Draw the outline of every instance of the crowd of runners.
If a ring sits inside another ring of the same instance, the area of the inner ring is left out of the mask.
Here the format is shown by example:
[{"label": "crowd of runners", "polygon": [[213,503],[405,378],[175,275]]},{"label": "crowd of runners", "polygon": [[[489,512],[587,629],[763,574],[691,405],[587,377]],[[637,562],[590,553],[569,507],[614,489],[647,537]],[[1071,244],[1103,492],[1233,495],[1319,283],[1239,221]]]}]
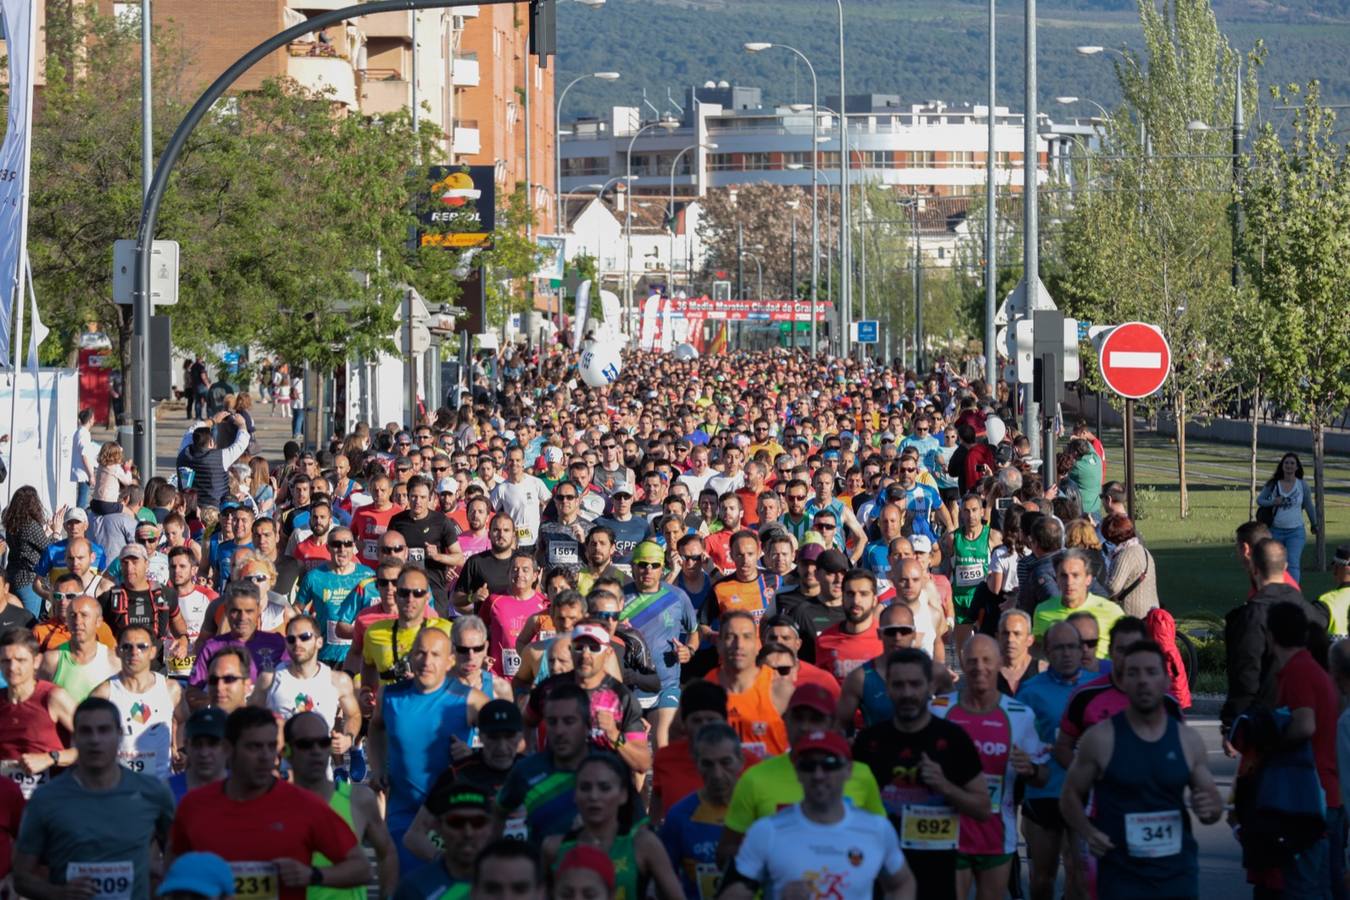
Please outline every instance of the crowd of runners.
[{"label": "crowd of runners", "polygon": [[1262,495],[1276,522],[1238,523],[1235,545],[1253,592],[1227,619],[1229,751],[1244,757],[1234,790],[1219,791],[1201,735],[1184,721],[1192,696],[1155,564],[1099,440],[1083,422],[1063,436],[1056,484],[1044,483],[1008,394],[939,359],[930,374],[779,351],[691,360],[629,354],[614,384],[587,388],[570,353],[527,360],[521,350],[476,373],[464,402],[412,424],[361,425],[328,447],[259,454],[236,401],[187,428],[174,477],[139,478],[116,444],[93,445],[83,422],[73,459],[84,505],[46,511],[33,487],[17,487],[3,515],[7,556],[0,606],[0,872],[11,895],[34,898],[393,898],[786,900],[1202,897],[1193,823],[1233,822],[1257,897],[1343,897],[1344,832],[1336,753],[1350,754],[1350,724],[1337,744],[1338,689],[1350,689],[1350,649],[1336,643],[1350,603],[1350,547],[1337,551],[1337,592],[1305,600],[1294,577],[1307,497],[1295,457]]}]

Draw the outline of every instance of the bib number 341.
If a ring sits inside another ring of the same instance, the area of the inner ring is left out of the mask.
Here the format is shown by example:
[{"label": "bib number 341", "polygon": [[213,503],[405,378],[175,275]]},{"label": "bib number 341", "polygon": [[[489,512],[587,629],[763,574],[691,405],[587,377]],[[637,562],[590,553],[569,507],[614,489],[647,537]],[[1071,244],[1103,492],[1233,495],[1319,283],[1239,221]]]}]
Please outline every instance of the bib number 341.
[{"label": "bib number 341", "polygon": [[1182,848],[1183,824],[1180,810],[1162,812],[1138,813],[1125,814],[1127,851],[1130,856],[1138,858],[1154,858],[1172,856],[1180,853]]}]

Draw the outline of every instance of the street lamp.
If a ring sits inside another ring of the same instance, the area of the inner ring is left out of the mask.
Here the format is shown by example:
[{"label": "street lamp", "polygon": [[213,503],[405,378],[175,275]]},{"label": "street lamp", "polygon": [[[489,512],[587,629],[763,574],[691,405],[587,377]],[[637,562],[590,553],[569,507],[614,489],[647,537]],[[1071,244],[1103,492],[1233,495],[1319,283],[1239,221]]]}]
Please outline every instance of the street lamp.
[{"label": "street lamp", "polygon": [[763,291],[763,271],[762,262],[757,254],[745,251],[744,255],[752,260],[756,263],[757,271],[757,295],[761,302],[764,298]]},{"label": "street lamp", "polygon": [[1100,104],[1088,98],[1082,98],[1075,96],[1058,96],[1054,98],[1057,103],[1064,105],[1072,105],[1081,102],[1090,104],[1096,108],[1101,114],[1102,119],[1109,123],[1112,119],[1111,114]]},{"label": "street lamp", "polygon": [[848,323],[852,315],[851,301],[852,297],[851,275],[852,271],[851,236],[847,225],[850,221],[849,165],[851,161],[848,148],[846,87],[845,80],[844,24],[843,0],[836,0],[838,13],[839,77],[841,140],[841,218],[846,225],[841,232],[841,273],[845,275],[842,279],[842,299],[844,314],[841,318],[840,339],[841,355],[846,357],[849,347]]},{"label": "street lamp", "polygon": [[[561,123],[561,113],[563,102],[569,90],[581,81],[592,78],[604,81],[617,81],[621,76],[619,72],[605,71],[583,74],[573,79],[564,87],[555,103],[555,134],[561,136],[562,132]],[[555,208],[561,215],[561,142],[555,139]],[[565,220],[559,223],[560,230],[565,229],[566,225]],[[594,5],[602,5],[604,0],[598,0]]]},{"label": "street lamp", "polygon": [[[818,193],[819,170],[818,161],[819,136],[818,131],[820,110],[819,106],[817,77],[813,64],[801,51],[789,45],[764,42],[748,42],[742,45],[746,51],[752,54],[777,47],[791,52],[803,61],[807,67],[812,81],[812,140],[811,149],[812,187],[812,230],[811,311],[811,348],[813,355],[817,350],[816,317],[818,299],[817,295],[819,244]],[[841,73],[842,77],[842,9],[841,5]],[[797,111],[798,104],[793,104],[793,109]]]},{"label": "street lamp", "polygon": [[[631,315],[633,299],[632,291],[631,246],[632,210],[633,205],[631,195],[625,203],[625,273],[624,296],[624,315],[623,330],[626,334],[631,331]],[[641,126],[634,132],[628,145],[626,156],[626,177],[632,179],[632,151],[637,138],[645,131],[654,127],[661,127],[669,133],[679,126],[678,120],[667,116]]]},{"label": "street lamp", "polygon": [[[671,165],[668,209],[667,216],[669,235],[669,264],[668,268],[670,284],[668,287],[673,296],[674,284],[675,211],[674,205],[675,199],[675,175],[680,159],[686,152],[698,148],[708,150],[717,149],[718,144],[709,142],[692,144],[683,148],[675,155]],[[691,273],[691,263],[687,258],[686,263],[686,271]]]}]

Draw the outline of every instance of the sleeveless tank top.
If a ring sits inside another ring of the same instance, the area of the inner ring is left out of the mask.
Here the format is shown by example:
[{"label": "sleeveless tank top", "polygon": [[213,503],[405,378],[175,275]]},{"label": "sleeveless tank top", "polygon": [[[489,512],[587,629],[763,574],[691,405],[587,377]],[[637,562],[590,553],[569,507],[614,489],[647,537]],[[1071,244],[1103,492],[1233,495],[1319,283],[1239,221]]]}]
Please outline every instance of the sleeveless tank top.
[{"label": "sleeveless tank top", "polygon": [[[364,900],[367,894],[366,887],[339,888],[317,887],[308,887],[306,894],[307,900]],[[350,782],[344,781],[336,783],[334,792],[329,802],[330,808],[340,816],[355,831],[351,810],[351,794],[352,786]],[[334,862],[321,853],[315,852],[310,863],[316,867],[328,867]]]},{"label": "sleeveless tank top", "polygon": [[338,689],[332,684],[332,670],[321,663],[318,670],[311,678],[301,678],[290,673],[289,666],[274,670],[272,684],[266,696],[266,704],[269,709],[286,720],[301,712],[314,712],[322,716],[330,728],[334,728],[339,706]]},{"label": "sleeveless tank top", "polygon": [[388,737],[387,768],[390,787],[388,806],[391,827],[410,822],[423,802],[435,778],[451,765],[450,742],[451,735],[467,743],[470,737],[467,710],[468,687],[448,675],[440,688],[423,694],[414,680],[385,687],[382,695],[383,717]]},{"label": "sleeveless tank top", "polygon": [[[480,683],[478,688],[490,700],[494,699],[494,675],[489,669],[483,669],[480,673]],[[468,742],[469,746],[476,749],[482,747],[481,736],[476,725],[470,728]]]},{"label": "sleeveless tank top", "polygon": [[121,741],[118,755],[120,764],[131,770],[167,780],[171,774],[171,728],[174,704],[164,675],[155,674],[153,686],[144,693],[134,693],[125,686],[120,675],[109,680],[109,700],[117,706],[121,715]]},{"label": "sleeveless tank top", "polygon": [[989,568],[989,547],[990,527],[986,525],[978,536],[972,540],[966,539],[960,530],[954,531],[952,573],[953,603],[959,607],[969,607],[978,586],[987,576]]},{"label": "sleeveless tank top", "polygon": [[890,699],[884,679],[878,670],[873,659],[863,665],[864,674],[862,694],[859,707],[866,727],[892,720],[894,713],[893,703]]},{"label": "sleeveless tank top", "polygon": [[[784,753],[789,749],[785,725],[777,709],[772,702],[771,687],[773,671],[766,667],[761,667],[751,688],[743,693],[728,693],[728,722],[741,738],[742,744],[759,753],[761,757],[766,758]],[[709,680],[718,680],[718,669],[709,674]]]},{"label": "sleeveless tank top", "polygon": [[[32,695],[17,704],[11,702],[6,692],[0,692],[0,762],[8,763],[17,760],[23,753],[44,753],[63,749],[62,739],[48,710],[48,698],[57,685],[50,682],[38,681]],[[26,774],[13,765],[0,765],[0,775],[11,778],[20,788],[26,800],[39,785],[46,782],[53,774],[50,769],[36,776]]]},{"label": "sleeveless tank top", "polygon": [[1095,784],[1093,824],[1111,838],[1116,847],[1099,860],[1098,900],[1152,896],[1194,896],[1198,894],[1198,858],[1189,815],[1184,803],[1184,793],[1190,778],[1177,721],[1169,715],[1164,735],[1154,743],[1139,738],[1122,711],[1111,717],[1114,739],[1112,756],[1101,779]]},{"label": "sleeveless tank top", "polygon": [[[607,854],[614,864],[615,874],[615,889],[612,895],[612,900],[643,900],[646,896],[646,879],[641,876],[636,854],[634,834],[635,829],[623,834],[616,834]],[[578,844],[579,830],[573,830],[566,834],[559,846],[554,865],[555,871],[568,852]]]},{"label": "sleeveless tank top", "polygon": [[58,649],[58,663],[52,678],[53,683],[61,687],[71,696],[76,705],[86,699],[95,687],[114,675],[116,671],[100,644],[93,660],[88,663],[82,664],[76,662],[68,645]]}]

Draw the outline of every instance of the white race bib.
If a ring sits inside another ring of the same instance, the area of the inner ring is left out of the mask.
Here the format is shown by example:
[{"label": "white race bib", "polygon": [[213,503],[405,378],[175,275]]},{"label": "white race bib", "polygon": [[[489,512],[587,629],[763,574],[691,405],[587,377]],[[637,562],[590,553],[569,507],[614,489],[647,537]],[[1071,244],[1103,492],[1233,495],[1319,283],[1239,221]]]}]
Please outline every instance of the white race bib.
[{"label": "white race bib", "polygon": [[118,862],[71,862],[67,864],[66,879],[68,883],[84,877],[91,880],[95,883],[94,900],[128,900],[132,895],[135,877],[133,862],[128,861]]},{"label": "white race bib", "polygon": [[925,851],[953,850],[957,849],[959,838],[959,816],[951,807],[937,805],[905,804],[902,809],[901,849]]},{"label": "white race bib", "polygon": [[277,900],[280,890],[279,873],[275,865],[269,862],[230,862],[229,864],[235,883],[235,900]]},{"label": "white race bib", "polygon": [[1004,777],[1001,775],[993,775],[985,772],[985,777],[988,787],[991,803],[991,809],[995,815],[999,814],[1002,805]]},{"label": "white race bib", "polygon": [[967,586],[978,583],[984,579],[986,573],[983,564],[959,564],[954,567],[954,584],[958,586]]},{"label": "white race bib", "polygon": [[1162,812],[1142,813],[1126,813],[1125,820],[1127,851],[1130,856],[1140,858],[1157,858],[1177,855],[1181,852],[1184,829],[1180,809]]},{"label": "white race bib", "polygon": [[0,763],[0,775],[9,778],[19,786],[25,799],[31,799],[32,794],[37,788],[48,781],[50,776],[50,769],[37,774],[26,773],[19,764],[11,761],[11,762]]},{"label": "white race bib", "polygon": [[549,546],[548,556],[550,565],[573,565],[579,562],[578,548],[576,544],[568,542],[552,542]]},{"label": "white race bib", "polygon": [[517,651],[511,648],[502,647],[502,664],[503,670],[506,676],[514,676],[519,669],[521,664],[521,658]]},{"label": "white race bib", "polygon": [[326,624],[325,644],[330,647],[335,646],[348,646],[352,643],[351,639],[339,637],[336,628],[339,623],[335,620],[329,619]]},{"label": "white race bib", "polygon": [[425,547],[408,547],[408,558],[410,562],[423,563],[425,560]]},{"label": "white race bib", "polygon": [[363,540],[361,555],[363,559],[369,559],[378,560],[380,556],[378,549],[378,538],[371,540]]},{"label": "white race bib", "polygon": [[158,776],[158,754],[153,750],[132,750],[130,751],[119,751],[118,758],[121,765],[131,771],[153,776]]}]

